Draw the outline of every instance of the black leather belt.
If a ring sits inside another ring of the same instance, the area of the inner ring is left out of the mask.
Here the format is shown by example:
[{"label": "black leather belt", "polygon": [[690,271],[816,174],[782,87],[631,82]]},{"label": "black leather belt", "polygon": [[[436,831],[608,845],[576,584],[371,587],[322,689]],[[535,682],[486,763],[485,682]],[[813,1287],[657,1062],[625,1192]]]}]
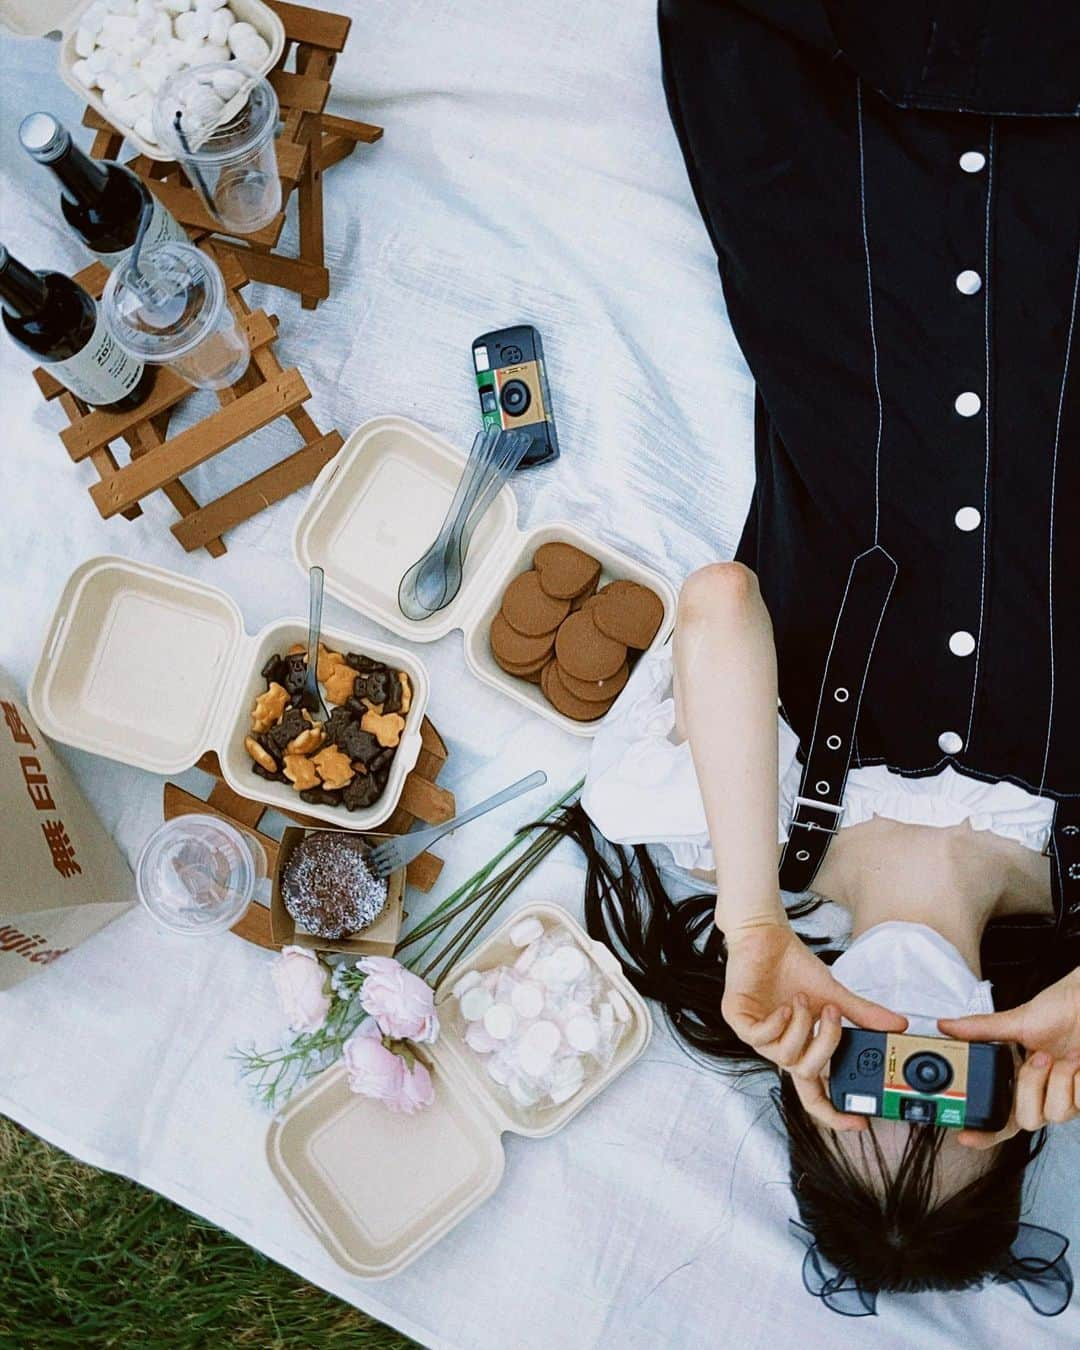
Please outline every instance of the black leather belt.
[{"label": "black leather belt", "polygon": [[878,633],[897,575],[897,563],[877,544],[854,559],[836,621],[819,696],[817,712],[786,845],[780,861],[779,886],[784,891],[801,892],[808,890],[842,820],[844,790],[853,755],[859,711]]},{"label": "black leather belt", "polygon": [[1057,803],[1047,851],[1051,861],[1051,885],[1057,928],[1064,937],[1080,937],[1080,799],[1066,799]]}]

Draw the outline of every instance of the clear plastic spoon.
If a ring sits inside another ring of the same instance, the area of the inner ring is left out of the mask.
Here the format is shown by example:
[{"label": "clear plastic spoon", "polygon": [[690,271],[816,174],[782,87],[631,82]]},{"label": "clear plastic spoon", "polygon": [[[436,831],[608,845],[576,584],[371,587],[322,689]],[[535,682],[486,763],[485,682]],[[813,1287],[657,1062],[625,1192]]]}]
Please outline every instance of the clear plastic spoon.
[{"label": "clear plastic spoon", "polygon": [[520,463],[532,443],[532,436],[523,431],[507,433],[496,427],[489,427],[478,433],[443,524],[434,542],[403,576],[398,591],[399,608],[407,618],[419,622],[448,605],[460,589],[465,556],[475,528],[508,477]]}]

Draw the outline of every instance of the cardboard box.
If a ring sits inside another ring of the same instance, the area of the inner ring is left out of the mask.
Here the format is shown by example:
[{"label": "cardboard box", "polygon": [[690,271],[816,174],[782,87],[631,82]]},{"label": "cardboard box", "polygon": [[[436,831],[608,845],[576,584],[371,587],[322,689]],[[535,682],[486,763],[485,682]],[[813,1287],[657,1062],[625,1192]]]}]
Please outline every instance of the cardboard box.
[{"label": "cardboard box", "polygon": [[[403,869],[393,872],[388,880],[388,896],[386,905],[377,919],[359,934],[337,940],[320,937],[297,930],[295,922],[286,909],[281,893],[280,880],[289,857],[302,838],[309,834],[336,832],[327,830],[290,826],[283,831],[273,880],[270,910],[271,936],[276,946],[295,945],[318,951],[346,952],[360,956],[393,956],[405,916],[404,905],[405,873]],[[391,837],[385,834],[365,833],[362,837],[374,844]],[[354,831],[335,831],[354,837]]]},{"label": "cardboard box", "polygon": [[30,716],[16,687],[0,672],[0,990],[10,988],[51,963],[126,910],[135,900],[134,880],[130,868]]}]

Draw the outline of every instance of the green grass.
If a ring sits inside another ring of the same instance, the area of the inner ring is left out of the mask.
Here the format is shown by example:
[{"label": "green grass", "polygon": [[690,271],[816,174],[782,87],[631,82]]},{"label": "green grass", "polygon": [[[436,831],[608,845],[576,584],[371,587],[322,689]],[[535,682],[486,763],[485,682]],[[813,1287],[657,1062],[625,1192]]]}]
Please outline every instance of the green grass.
[{"label": "green grass", "polygon": [[346,1346],[363,1350],[402,1350],[413,1343],[311,1285],[224,1232],[132,1182],[85,1166],[0,1117],[0,1350],[52,1350],[67,1347],[109,1348],[143,1344],[159,1350],[229,1350],[233,1347],[256,1347],[260,1350],[330,1350]]}]

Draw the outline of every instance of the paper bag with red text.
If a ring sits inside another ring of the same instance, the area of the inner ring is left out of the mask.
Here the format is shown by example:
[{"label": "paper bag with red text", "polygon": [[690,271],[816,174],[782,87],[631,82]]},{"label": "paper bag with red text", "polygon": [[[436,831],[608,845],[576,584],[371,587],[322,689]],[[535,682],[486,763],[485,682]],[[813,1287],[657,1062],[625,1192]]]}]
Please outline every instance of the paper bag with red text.
[{"label": "paper bag with red text", "polygon": [[65,769],[31,719],[20,693],[0,670],[0,991],[11,987],[57,959],[129,907],[135,896],[131,870]]}]

